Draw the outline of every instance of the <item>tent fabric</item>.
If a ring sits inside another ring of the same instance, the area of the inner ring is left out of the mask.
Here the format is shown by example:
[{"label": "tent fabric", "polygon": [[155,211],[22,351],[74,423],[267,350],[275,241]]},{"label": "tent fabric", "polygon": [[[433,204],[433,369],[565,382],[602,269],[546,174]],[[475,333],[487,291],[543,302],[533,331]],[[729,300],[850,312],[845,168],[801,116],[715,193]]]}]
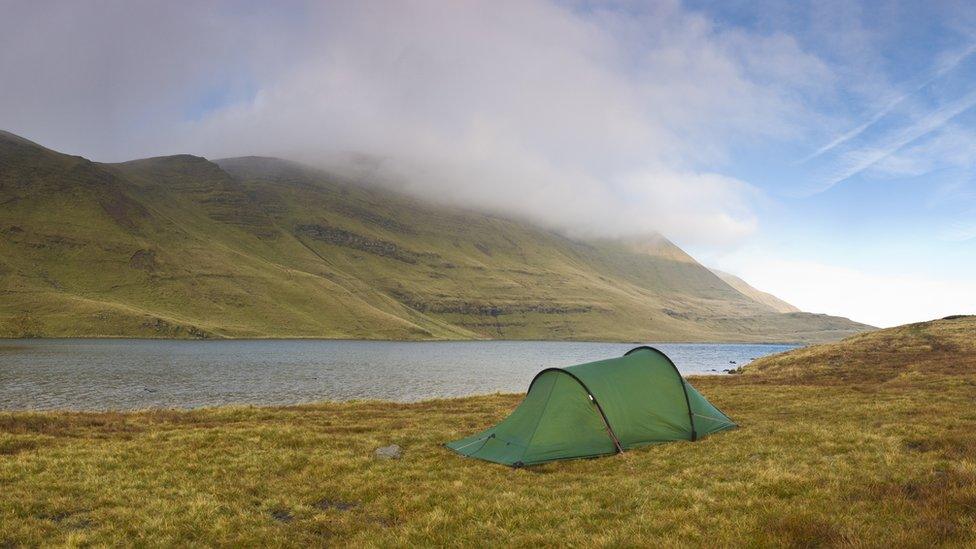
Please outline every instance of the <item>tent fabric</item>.
[{"label": "tent fabric", "polygon": [[462,455],[513,466],[532,465],[556,460],[602,456],[657,443],[679,440],[696,440],[706,435],[736,427],[734,422],[710,403],[682,377],[673,363],[663,352],[650,347],[637,347],[622,357],[561,368],[549,368],[538,373],[531,383],[524,400],[506,419],[481,433],[448,443],[447,447]]}]

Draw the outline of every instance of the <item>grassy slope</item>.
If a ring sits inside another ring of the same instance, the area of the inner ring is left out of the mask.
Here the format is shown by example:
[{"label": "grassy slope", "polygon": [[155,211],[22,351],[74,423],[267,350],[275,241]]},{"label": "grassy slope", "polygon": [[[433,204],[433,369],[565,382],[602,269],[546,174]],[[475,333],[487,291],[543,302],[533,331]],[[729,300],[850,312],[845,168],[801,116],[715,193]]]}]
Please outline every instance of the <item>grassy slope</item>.
[{"label": "grassy slope", "polygon": [[[483,428],[505,417],[521,398],[514,394],[408,404],[367,402],[276,408],[226,408],[181,412],[0,414],[0,544],[199,544],[301,546],[314,545],[546,545],[873,546],[969,545],[976,542],[976,367],[972,351],[972,318],[899,328],[829,346],[804,349],[756,362],[744,375],[693,379],[698,389],[742,426],[695,443],[670,443],[600,459],[564,462],[517,470],[458,457],[439,444]],[[402,461],[375,461],[371,451],[390,442],[405,447]],[[815,371],[824,362],[833,372],[856,371],[842,383]],[[810,376],[794,375],[801,362],[815,370]],[[828,365],[840,355],[848,366]]]},{"label": "grassy slope", "polygon": [[337,178],[280,160],[256,158],[228,159],[217,164],[187,154],[108,165],[62,155],[8,135],[0,135],[0,293],[0,336],[42,335],[61,336],[419,338],[524,338],[528,339],[810,341],[835,339],[867,328],[844,319],[803,313],[780,314],[735,290],[662,237],[639,242],[579,242],[527,224],[469,211],[432,206],[391,192],[343,182]]},{"label": "grassy slope", "polygon": [[758,302],[768,306],[777,311],[783,313],[800,312],[800,309],[782,300],[771,294],[759,290],[753,287],[737,276],[715,269],[711,269],[718,277],[740,292]]},{"label": "grassy slope", "polygon": [[817,345],[759,359],[744,369],[747,375],[764,379],[794,383],[830,385],[871,384],[897,385],[902,383],[913,384],[932,376],[949,377],[958,376],[963,383],[976,371],[976,316],[957,316],[934,321],[911,324],[857,335],[835,343]]}]

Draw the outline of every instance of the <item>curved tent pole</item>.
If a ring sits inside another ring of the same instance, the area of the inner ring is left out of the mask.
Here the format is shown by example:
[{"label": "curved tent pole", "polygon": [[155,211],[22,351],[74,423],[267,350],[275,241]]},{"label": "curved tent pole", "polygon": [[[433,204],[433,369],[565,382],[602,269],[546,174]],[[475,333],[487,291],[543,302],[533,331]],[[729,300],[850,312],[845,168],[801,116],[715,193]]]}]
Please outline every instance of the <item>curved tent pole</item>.
[{"label": "curved tent pole", "polygon": [[584,382],[572,373],[564,369],[555,367],[544,369],[536,374],[530,383],[527,393],[531,390],[536,380],[545,373],[552,371],[568,375],[580,385],[592,400],[598,410],[617,451],[617,453],[622,453],[623,449],[604,412],[601,406],[596,398]]},{"label": "curved tent pole", "polygon": [[656,353],[663,357],[672,368],[679,380],[685,398],[691,430],[691,441],[697,441],[697,435],[694,420],[694,415],[691,409],[685,381],[673,361],[664,353],[658,349],[648,346],[640,346],[632,349],[623,355],[625,357],[637,351],[644,350],[648,350]]}]

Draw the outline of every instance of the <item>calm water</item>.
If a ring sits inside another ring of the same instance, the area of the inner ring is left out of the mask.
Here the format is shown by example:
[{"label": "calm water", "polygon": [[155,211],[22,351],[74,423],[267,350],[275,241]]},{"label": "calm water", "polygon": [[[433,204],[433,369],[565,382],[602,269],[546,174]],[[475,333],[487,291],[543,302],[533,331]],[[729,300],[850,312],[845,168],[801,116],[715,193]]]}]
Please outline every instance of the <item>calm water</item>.
[{"label": "calm water", "polygon": [[[499,392],[523,392],[538,370],[619,356],[636,345],[603,343],[494,341],[486,342],[384,342],[308,340],[212,341],[116,340],[64,340],[0,340],[0,409],[133,409],[155,407],[187,408],[227,404],[290,404],[327,400],[376,399],[408,401]],[[684,374],[715,373],[764,355],[791,349],[790,345],[721,344],[664,344],[654,345],[669,355]]]}]

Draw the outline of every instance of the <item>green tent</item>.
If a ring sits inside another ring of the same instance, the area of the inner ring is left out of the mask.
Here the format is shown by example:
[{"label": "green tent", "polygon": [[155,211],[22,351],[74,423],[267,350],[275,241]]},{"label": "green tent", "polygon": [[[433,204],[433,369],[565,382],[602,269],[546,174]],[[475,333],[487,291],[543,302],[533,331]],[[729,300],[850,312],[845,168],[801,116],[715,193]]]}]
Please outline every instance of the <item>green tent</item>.
[{"label": "green tent", "polygon": [[523,401],[505,420],[481,433],[445,445],[463,455],[517,467],[557,460],[601,456],[662,442],[678,440],[696,440],[706,435],[735,427],[732,420],[711,404],[681,376],[673,362],[660,350],[644,346],[631,350],[622,357],[561,368],[544,369],[535,376]]}]

